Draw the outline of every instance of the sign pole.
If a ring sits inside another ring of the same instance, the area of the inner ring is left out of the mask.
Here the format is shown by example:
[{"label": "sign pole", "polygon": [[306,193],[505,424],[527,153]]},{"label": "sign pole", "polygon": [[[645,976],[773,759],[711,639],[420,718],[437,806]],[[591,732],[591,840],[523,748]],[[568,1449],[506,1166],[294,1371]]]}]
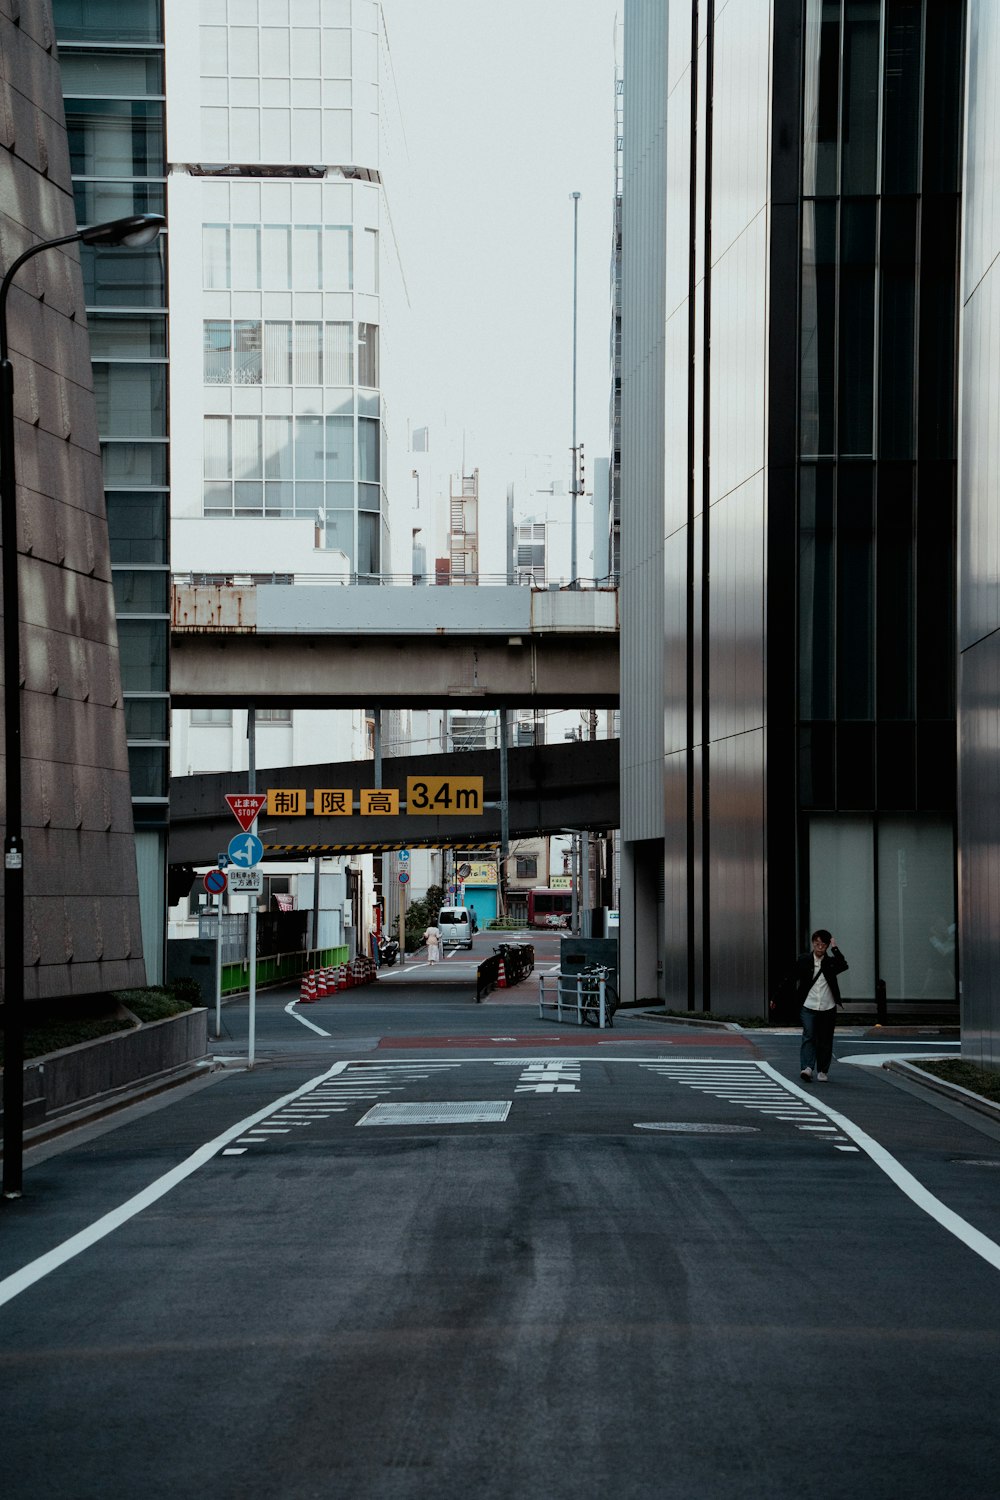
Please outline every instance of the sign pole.
[{"label": "sign pole", "polygon": [[399,945],[399,959],[401,967],[405,965],[405,920],[407,904],[407,885],[402,883],[399,887],[400,897],[398,923]]},{"label": "sign pole", "polygon": [[221,892],[217,899],[218,923],[217,932],[215,980],[216,1016],[216,1040],[222,1040],[221,1020],[222,970],[223,933],[225,906],[225,892]]},{"label": "sign pole", "polygon": [[[257,926],[257,895],[251,891],[249,898],[248,913],[248,933],[247,940],[249,971],[249,990],[248,1069],[253,1070],[255,1057],[256,986],[257,975],[256,954]],[[248,707],[248,793],[255,794],[255,706],[251,703]],[[251,831],[256,837],[258,820],[255,816]]]}]

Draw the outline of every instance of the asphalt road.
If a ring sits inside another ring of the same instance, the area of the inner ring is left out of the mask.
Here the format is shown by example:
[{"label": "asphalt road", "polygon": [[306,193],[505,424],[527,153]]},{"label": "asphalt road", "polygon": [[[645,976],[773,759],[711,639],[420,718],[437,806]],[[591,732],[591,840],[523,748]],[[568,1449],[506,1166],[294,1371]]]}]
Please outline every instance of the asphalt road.
[{"label": "asphalt road", "polygon": [[[878,1068],[840,1060],[827,1086],[802,1086],[794,1036],[699,1031],[620,1012],[610,1033],[554,1024],[515,992],[478,1006],[457,980],[394,980],[307,1008],[313,1031],[287,1010],[292,993],[259,998],[257,1067],[234,1062],[201,1083],[27,1154],[25,1198],[0,1210],[0,1446],[4,1496],[83,1500],[105,1496],[326,1497],[675,1497],[995,1497],[1000,1454],[994,1388],[1000,1341],[1000,1133],[896,1088]],[[227,1005],[220,1057],[246,1051],[246,1005]],[[869,1059],[891,1047],[854,1033],[838,1037],[837,1056]]]}]

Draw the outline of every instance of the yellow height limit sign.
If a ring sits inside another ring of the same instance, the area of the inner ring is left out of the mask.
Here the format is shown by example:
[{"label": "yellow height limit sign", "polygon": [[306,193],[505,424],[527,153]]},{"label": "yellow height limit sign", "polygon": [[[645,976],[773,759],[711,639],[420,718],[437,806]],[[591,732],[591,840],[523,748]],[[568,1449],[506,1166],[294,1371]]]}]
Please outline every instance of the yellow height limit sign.
[{"label": "yellow height limit sign", "polygon": [[436,777],[430,776],[422,778],[407,778],[406,789],[407,813],[415,815],[481,815],[483,811],[483,777]]}]

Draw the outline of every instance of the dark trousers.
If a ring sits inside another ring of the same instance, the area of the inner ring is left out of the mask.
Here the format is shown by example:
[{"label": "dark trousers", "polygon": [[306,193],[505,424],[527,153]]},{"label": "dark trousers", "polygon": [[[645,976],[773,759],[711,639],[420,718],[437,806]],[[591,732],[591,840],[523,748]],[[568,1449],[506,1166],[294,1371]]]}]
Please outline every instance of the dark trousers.
[{"label": "dark trousers", "polygon": [[812,1010],[803,1006],[801,1012],[803,1033],[800,1051],[800,1068],[814,1068],[819,1072],[828,1073],[832,1057],[833,1040],[836,1022],[836,1008],[825,1011]]}]

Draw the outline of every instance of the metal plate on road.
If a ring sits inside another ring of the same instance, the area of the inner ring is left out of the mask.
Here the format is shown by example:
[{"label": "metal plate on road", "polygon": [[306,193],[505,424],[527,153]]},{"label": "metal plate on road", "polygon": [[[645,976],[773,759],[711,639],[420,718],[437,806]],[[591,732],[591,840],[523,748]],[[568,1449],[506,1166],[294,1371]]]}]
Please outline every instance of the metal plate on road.
[{"label": "metal plate on road", "polygon": [[505,1121],[512,1105],[509,1100],[491,1101],[459,1101],[388,1103],[376,1105],[357,1121],[358,1126],[432,1124],[492,1123]]},{"label": "metal plate on road", "polygon": [[759,1133],[759,1127],[748,1126],[690,1122],[634,1122],[634,1128],[639,1129],[674,1133],[707,1134]]}]

